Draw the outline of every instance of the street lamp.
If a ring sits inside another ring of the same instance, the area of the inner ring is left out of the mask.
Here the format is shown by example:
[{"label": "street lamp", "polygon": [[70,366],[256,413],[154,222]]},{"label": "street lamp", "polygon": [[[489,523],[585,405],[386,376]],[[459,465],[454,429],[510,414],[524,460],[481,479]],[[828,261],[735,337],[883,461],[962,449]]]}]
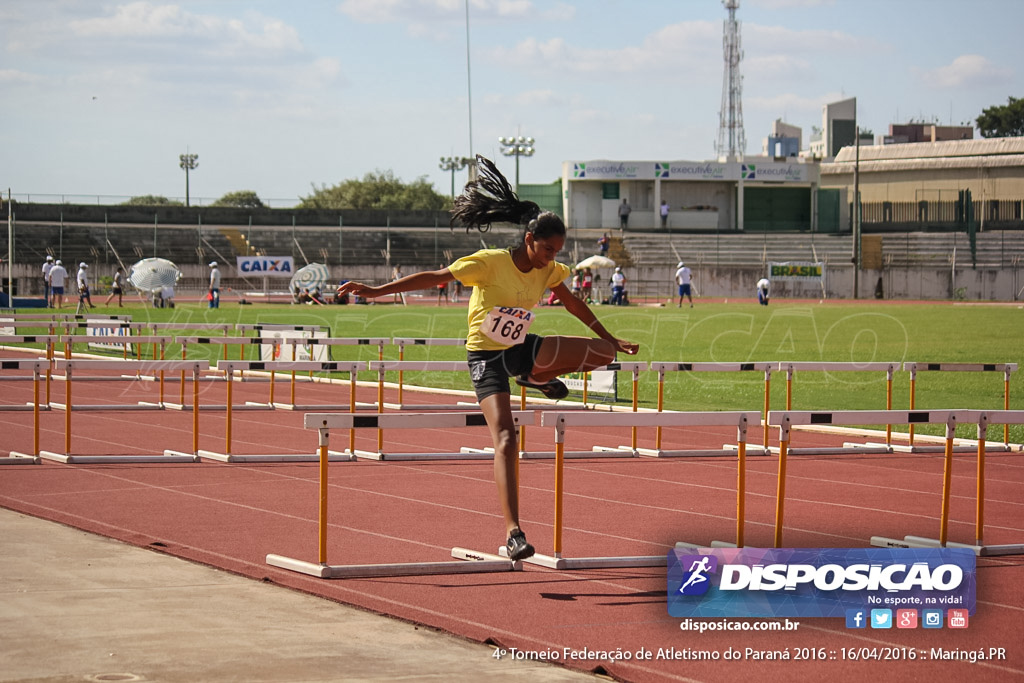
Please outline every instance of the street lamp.
[{"label": "street lamp", "polygon": [[498,139],[501,149],[502,154],[506,156],[514,156],[516,161],[516,190],[518,193],[519,185],[519,160],[521,156],[531,157],[535,151],[534,146],[534,138],[530,137],[526,137],[521,136],[499,137]]},{"label": "street lamp", "polygon": [[456,170],[461,170],[471,163],[472,159],[465,157],[441,157],[439,167],[443,170],[451,172],[451,194],[454,201],[455,195],[455,183],[454,178]]},{"label": "street lamp", "polygon": [[186,172],[186,206],[189,206],[189,171],[196,169],[198,166],[197,160],[199,155],[190,153],[179,155],[180,163],[180,167]]}]

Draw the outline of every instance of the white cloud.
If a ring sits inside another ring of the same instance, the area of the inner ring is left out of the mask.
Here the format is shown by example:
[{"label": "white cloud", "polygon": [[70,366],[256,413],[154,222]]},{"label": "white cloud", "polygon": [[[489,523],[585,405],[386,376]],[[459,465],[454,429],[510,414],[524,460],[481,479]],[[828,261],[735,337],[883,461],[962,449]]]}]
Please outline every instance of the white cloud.
[{"label": "white cloud", "polygon": [[[353,20],[364,23],[406,23],[412,25],[441,22],[465,22],[466,10],[463,0],[342,0],[337,9]],[[575,8],[562,2],[549,7],[546,1],[540,8],[531,0],[470,0],[470,22],[518,19],[526,20],[567,21],[575,15]]]},{"label": "white cloud", "polygon": [[981,85],[989,85],[1007,82],[1013,77],[1012,69],[994,64],[982,55],[968,54],[957,57],[948,65],[929,70],[912,69],[913,73],[929,86],[942,89],[951,88],[958,88]]}]

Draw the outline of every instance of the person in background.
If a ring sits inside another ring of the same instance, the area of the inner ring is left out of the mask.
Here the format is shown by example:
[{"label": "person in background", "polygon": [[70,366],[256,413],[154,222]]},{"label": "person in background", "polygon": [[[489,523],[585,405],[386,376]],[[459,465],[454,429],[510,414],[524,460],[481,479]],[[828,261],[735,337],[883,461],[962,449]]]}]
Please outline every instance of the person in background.
[{"label": "person in background", "polygon": [[612,305],[624,305],[623,297],[625,290],[626,279],[622,272],[621,267],[616,267],[611,279],[611,295],[609,303]]},{"label": "person in background", "polygon": [[667,223],[670,209],[669,205],[666,200],[662,200],[660,207],[661,222],[662,228],[667,227]]},{"label": "person in background", "polygon": [[[438,306],[446,305],[448,297],[448,284],[449,283],[445,282],[438,285],[437,290],[438,294],[437,303]],[[441,270],[445,267],[443,263],[440,266]]]},{"label": "person in background", "polygon": [[607,256],[610,246],[610,239],[607,233],[604,233],[602,237],[598,241],[599,255],[603,256]]},{"label": "person in background", "polygon": [[[393,269],[392,277],[392,281],[396,281],[403,278],[403,274],[400,265],[396,264]],[[395,293],[394,299],[394,303],[400,303],[404,305],[406,304],[406,300],[404,292]]]},{"label": "person in background", "polygon": [[675,281],[678,287],[678,295],[679,297],[677,307],[681,307],[683,298],[685,295],[689,300],[690,307],[693,307],[692,290],[691,284],[692,276],[691,269],[685,266],[684,262],[680,261],[677,266],[677,270],[675,274]]},{"label": "person in background", "polygon": [[54,265],[54,261],[53,256],[48,254],[45,258],[44,264],[42,266],[42,274],[44,286],[44,297],[46,301],[46,307],[51,307],[51,296],[49,280],[49,274]]},{"label": "person in background", "polygon": [[88,284],[88,266],[85,262],[81,262],[76,277],[76,282],[79,294],[79,307],[86,305],[87,309],[93,307]]},{"label": "person in background", "polygon": [[765,306],[769,305],[769,297],[770,283],[768,279],[762,277],[757,284],[757,295],[759,304]]},{"label": "person in background", "polygon": [[208,297],[209,304],[209,308],[219,308],[219,304],[221,281],[221,274],[216,261],[213,261],[208,264],[211,269],[210,274]]},{"label": "person in background", "polygon": [[68,274],[62,263],[62,260],[58,259],[50,270],[48,276],[52,299],[52,308],[62,308],[64,297],[64,289]]},{"label": "person in background", "polygon": [[624,230],[628,227],[629,216],[631,212],[631,208],[626,198],[624,198],[618,208],[618,214],[620,218],[620,228]]},{"label": "person in background", "polygon": [[169,308],[175,308],[175,291],[172,285],[165,285],[160,289],[160,294],[162,301],[162,307]]},{"label": "person in background", "polygon": [[119,265],[114,273],[111,291],[104,303],[105,306],[109,305],[111,299],[116,295],[118,299],[118,306],[123,307],[122,299],[123,295],[124,279],[123,270]]}]

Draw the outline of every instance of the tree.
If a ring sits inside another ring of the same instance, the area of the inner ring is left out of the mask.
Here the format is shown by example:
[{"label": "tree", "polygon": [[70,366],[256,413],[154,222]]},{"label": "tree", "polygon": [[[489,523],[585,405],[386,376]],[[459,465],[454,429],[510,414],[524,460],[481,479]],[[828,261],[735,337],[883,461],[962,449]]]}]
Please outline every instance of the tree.
[{"label": "tree", "polygon": [[183,206],[183,202],[170,200],[163,196],[151,195],[145,195],[141,196],[136,196],[131,198],[127,201],[122,203],[122,205],[129,206]]},{"label": "tree", "polygon": [[423,175],[410,184],[404,183],[390,171],[378,171],[365,174],[362,180],[350,179],[332,187],[313,185],[313,194],[307,197],[302,197],[298,208],[313,209],[379,209],[418,210],[442,210],[451,207],[450,197],[438,194]]},{"label": "tree", "polygon": [[975,121],[983,138],[1005,137],[1015,137],[1024,136],[1024,99],[1009,97],[1007,105],[997,106],[987,107]]},{"label": "tree", "polygon": [[213,207],[228,207],[258,209],[267,208],[255,192],[247,190],[227,193],[210,205]]}]

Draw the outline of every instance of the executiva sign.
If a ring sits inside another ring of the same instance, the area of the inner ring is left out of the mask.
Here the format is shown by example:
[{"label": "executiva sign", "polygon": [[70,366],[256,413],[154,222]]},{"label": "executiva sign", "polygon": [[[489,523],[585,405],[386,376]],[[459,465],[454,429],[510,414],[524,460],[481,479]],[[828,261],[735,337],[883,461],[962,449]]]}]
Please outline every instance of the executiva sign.
[{"label": "executiva sign", "polygon": [[976,604],[975,554],[969,549],[936,548],[772,549],[738,548],[674,549],[668,553],[668,613],[675,617],[844,617],[848,610],[870,611],[895,608],[962,610],[973,616]]},{"label": "executiva sign", "polygon": [[254,274],[281,277],[292,277],[294,273],[294,262],[292,256],[260,256],[246,257],[238,256],[237,261],[237,268],[241,274]]},{"label": "executiva sign", "polygon": [[776,182],[810,182],[812,178],[807,164],[778,162],[768,160],[748,163],[709,161],[621,161],[593,160],[572,162],[571,180],[671,180],[716,181]]}]

